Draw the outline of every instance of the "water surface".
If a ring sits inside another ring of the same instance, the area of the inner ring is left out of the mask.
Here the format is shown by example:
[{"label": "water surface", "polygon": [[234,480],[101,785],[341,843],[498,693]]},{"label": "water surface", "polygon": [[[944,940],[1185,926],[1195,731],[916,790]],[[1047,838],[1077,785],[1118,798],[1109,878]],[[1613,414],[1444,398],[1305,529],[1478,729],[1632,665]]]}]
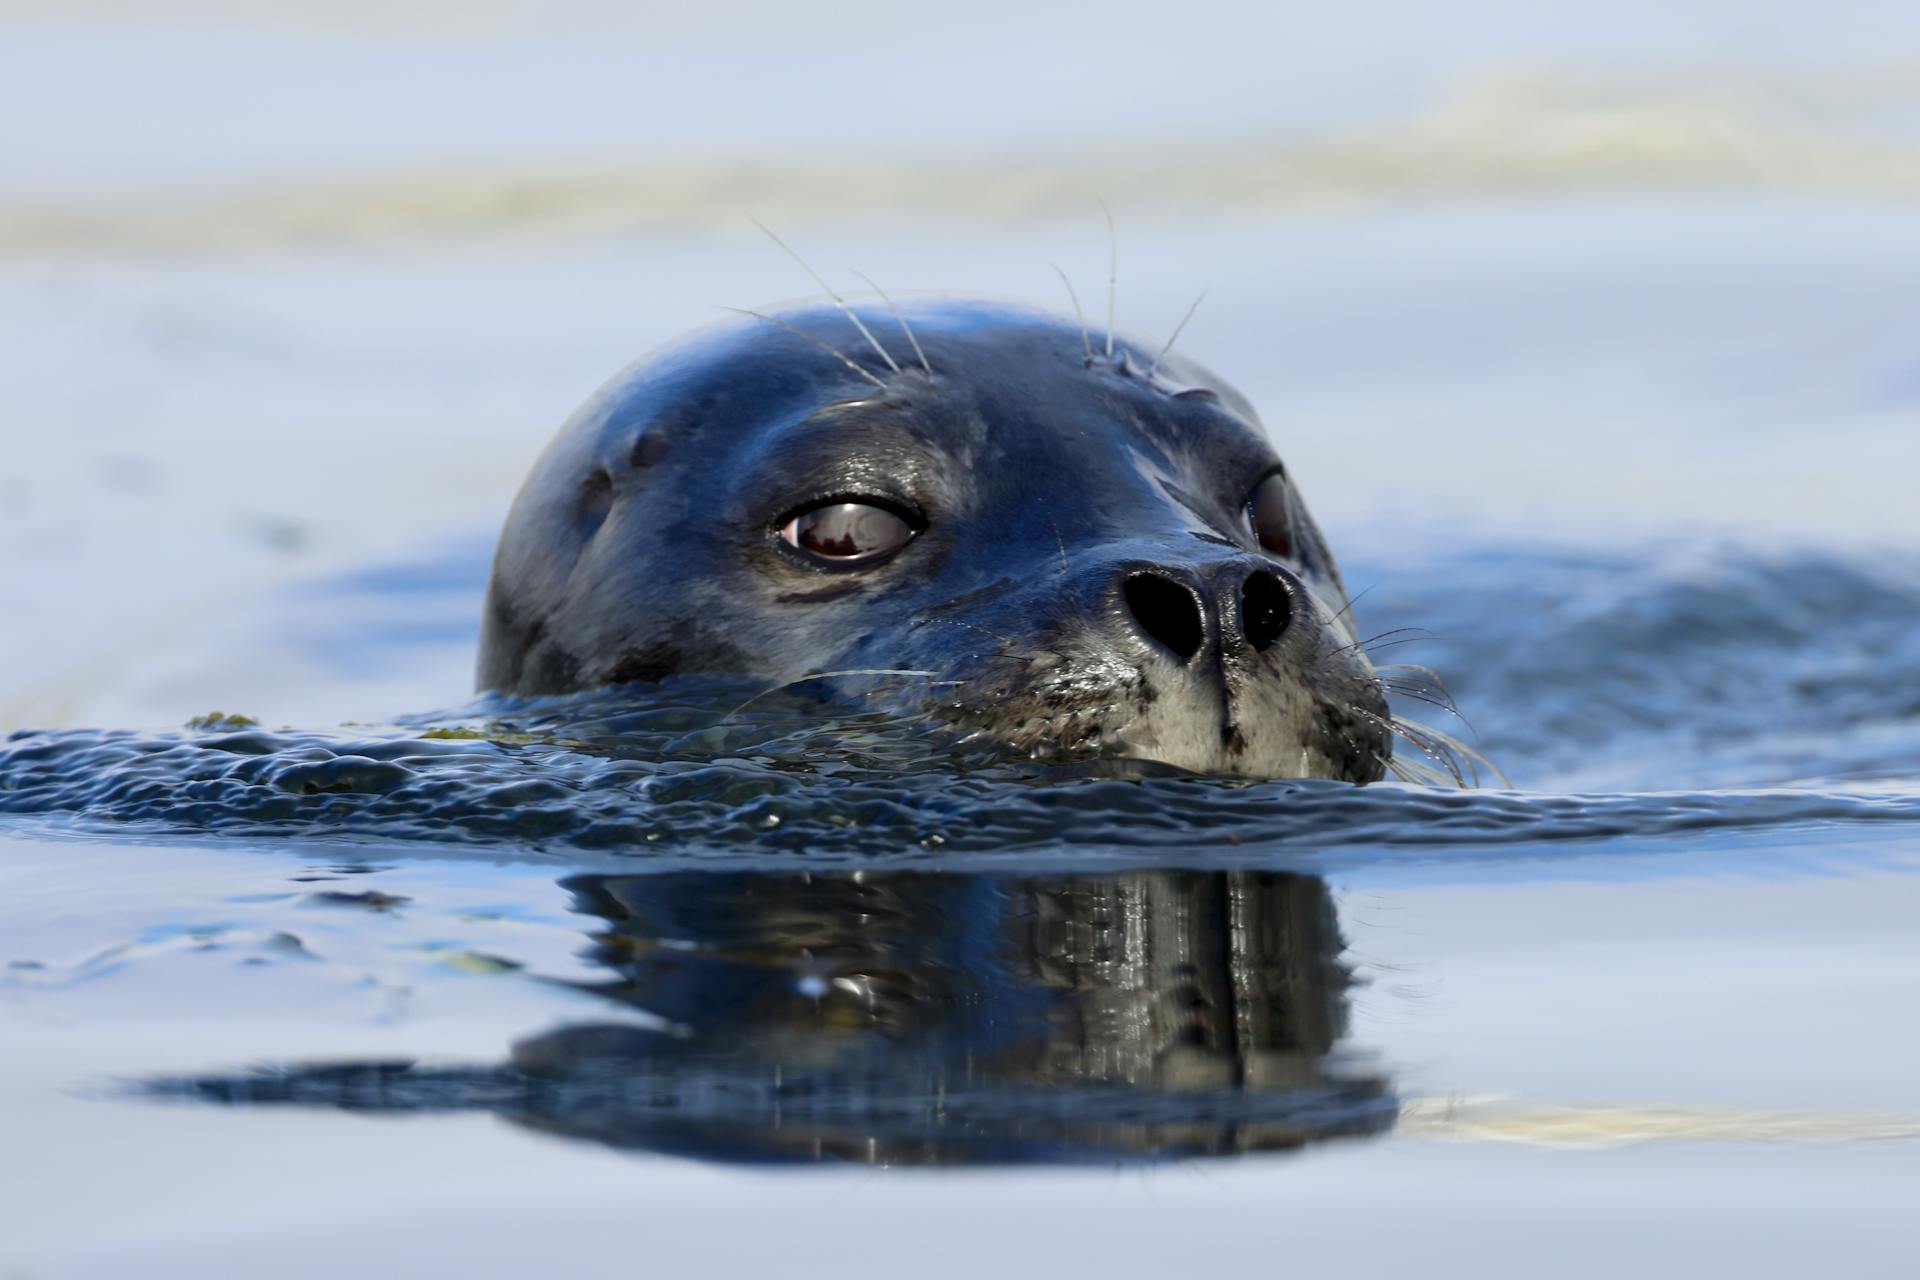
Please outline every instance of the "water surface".
[{"label": "water surface", "polygon": [[[706,1216],[745,1195],[765,1229],[820,1240],[827,1206],[855,1197],[881,1239],[912,1240],[959,1212],[1004,1241],[1031,1204],[1090,1237],[1083,1255],[1128,1273],[1170,1232],[1207,1224],[1237,1257],[1299,1241],[1329,1265],[1367,1249],[1379,1264],[1463,1240],[1478,1217],[1516,1257],[1556,1256],[1584,1201],[1663,1224],[1659,1255],[1711,1260],[1755,1213],[1781,1248],[1828,1248],[1837,1222],[1862,1269],[1900,1255],[1899,1209],[1920,1121],[1912,1086],[1920,1050],[1903,1014],[1920,979],[1913,759],[1916,585],[1905,563],[1881,554],[1542,550],[1507,543],[1394,567],[1354,563],[1371,626],[1423,625],[1418,656],[1450,672],[1471,729],[1418,702],[1403,707],[1474,738],[1512,781],[1476,790],[1097,776],[954,753],[917,729],[799,689],[764,698],[722,681],[545,701],[490,700],[329,730],[210,720],[168,731],[21,730],[0,754],[0,808],[8,812],[5,1013],[15,1046],[0,1096],[9,1129],[49,1156],[5,1189],[44,1257],[87,1257],[89,1273],[132,1272],[154,1247],[180,1267],[275,1257],[314,1228],[287,1204],[321,1195],[361,1233],[314,1245],[317,1268],[443,1257],[409,1227],[487,1204],[485,1268],[557,1222],[591,1256],[638,1220],[669,1259],[758,1258]],[[465,543],[374,571],[314,580],[272,614],[314,643],[351,632],[353,663],[407,665],[448,642],[408,619],[473,595],[485,558]],[[840,1185],[834,1166],[995,1170],[994,1181]],[[71,1242],[103,1176],[133,1247]],[[193,1185],[224,1197],[214,1247],[164,1224],[195,1221]],[[185,1176],[177,1180],[78,1156],[81,1150],[149,1151]],[[1624,1237],[1577,1260],[1594,1273],[1655,1257]],[[799,1163],[827,1183],[752,1181]],[[937,1264],[957,1275],[985,1261],[960,1246]],[[1388,1243],[1367,1234],[1380,1214],[1404,1224]],[[339,630],[304,635],[316,601]]]}]

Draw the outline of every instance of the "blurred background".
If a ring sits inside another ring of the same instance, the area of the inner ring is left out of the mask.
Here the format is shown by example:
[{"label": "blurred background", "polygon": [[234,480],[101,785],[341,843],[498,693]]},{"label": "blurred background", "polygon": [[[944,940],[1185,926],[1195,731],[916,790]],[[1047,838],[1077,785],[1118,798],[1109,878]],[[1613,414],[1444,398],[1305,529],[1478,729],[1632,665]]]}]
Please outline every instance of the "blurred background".
[{"label": "blurred background", "polygon": [[292,723],[382,718],[464,699],[489,545],[526,466],[576,404],[631,358],[720,312],[809,294],[812,285],[749,224],[763,219],[849,292],[862,270],[893,292],[980,292],[1067,310],[1056,262],[1097,312],[1107,263],[1102,199],[1118,219],[1120,327],[1156,341],[1210,288],[1181,345],[1252,396],[1342,555],[1374,569],[1473,543],[1550,541],[1591,548],[1913,546],[1920,537],[1920,429],[1920,11],[1905,3],[1522,4],[978,3],[965,6],[602,3],[15,0],[0,9],[0,612],[0,725],[171,724],[216,706]]}]

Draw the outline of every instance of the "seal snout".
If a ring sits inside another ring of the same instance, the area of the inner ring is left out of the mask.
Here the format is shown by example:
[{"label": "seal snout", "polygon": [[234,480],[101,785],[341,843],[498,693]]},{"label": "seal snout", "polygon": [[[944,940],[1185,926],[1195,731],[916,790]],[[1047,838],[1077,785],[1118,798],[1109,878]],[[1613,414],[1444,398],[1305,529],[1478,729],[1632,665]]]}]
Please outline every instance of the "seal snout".
[{"label": "seal snout", "polygon": [[1212,639],[1230,651],[1244,646],[1263,653],[1279,640],[1292,618],[1291,592],[1277,573],[1267,568],[1236,563],[1222,566],[1205,577],[1193,571],[1162,568],[1133,570],[1124,574],[1120,592],[1130,626],[1144,638],[1165,649],[1182,663],[1191,662]]}]

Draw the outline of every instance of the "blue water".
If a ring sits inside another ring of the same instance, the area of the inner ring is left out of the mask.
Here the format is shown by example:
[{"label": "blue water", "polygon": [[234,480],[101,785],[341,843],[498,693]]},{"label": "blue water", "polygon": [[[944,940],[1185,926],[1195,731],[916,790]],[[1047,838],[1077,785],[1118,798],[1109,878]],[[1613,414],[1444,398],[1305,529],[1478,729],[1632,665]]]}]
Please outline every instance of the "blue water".
[{"label": "blue water", "polygon": [[[43,830],[337,839],[645,857],[652,867],[827,864],[946,865],[965,854],[1079,860],[1092,853],[1180,855],[1184,863],[1350,859],[1375,846],[1497,846],[1519,842],[1650,839],[1679,832],[1896,825],[1920,818],[1913,768],[1920,750],[1920,574],[1895,557],[1648,550],[1635,554],[1493,546],[1396,565],[1360,563],[1352,569],[1365,630],[1392,638],[1376,655],[1410,682],[1395,711],[1472,743],[1492,766],[1454,761],[1478,787],[1220,782],[958,755],[919,724],[860,712],[858,691],[767,690],[749,680],[678,679],[663,686],[546,700],[487,698],[438,710],[395,707],[391,727],[261,726],[233,720],[168,731],[15,731],[0,758],[0,808]],[[298,645],[346,669],[404,666],[410,651],[468,648],[484,561],[476,542],[323,582],[300,591]],[[1426,764],[1419,743],[1400,742],[1398,752]]]},{"label": "blue water", "polygon": [[[914,722],[861,713],[857,699],[705,679],[552,700],[483,699],[442,709],[398,708],[388,726],[259,726],[231,716],[171,730],[16,731],[0,754],[0,813],[57,882],[58,850],[121,849],[158,869],[183,856],[198,864],[103,946],[9,944],[11,997],[60,1017],[70,991],[103,986],[151,996],[159,957],[213,953],[262,975],[333,966],[340,933],[373,935],[397,920],[449,973],[507,975],[568,996],[486,1054],[454,1060],[392,1034],[374,1058],[325,1040],[360,1017],[322,1011],[284,1055],[254,1037],[249,1061],[169,1047],[164,1063],[114,1055],[112,1079],[79,1063],[67,1084],[106,1105],[506,1119],[516,1129],[600,1147],[726,1163],[1105,1164],[1286,1152],[1327,1140],[1379,1142],[1434,1105],[1390,1051],[1351,1036],[1353,992],[1381,982],[1351,946],[1367,898],[1455,885],[1545,885],[1556,902],[1584,880],[1626,887],[1653,905],[1682,880],[1893,875],[1907,902],[1920,806],[1913,765],[1920,740],[1920,579],[1902,562],[1862,555],[1483,548],[1350,570],[1368,631],[1406,629],[1393,657],[1422,668],[1423,695],[1397,708],[1472,741],[1506,777],[1478,788],[1214,780],[1057,768],[955,752]],[[468,646],[485,557],[478,541],[298,587],[282,604],[292,642],[358,673]],[[524,902],[454,906],[436,899],[473,875],[533,873],[562,902],[525,938],[493,936],[503,920],[529,927]],[[1552,976],[1574,1000],[1593,976],[1569,959]],[[540,972],[557,936],[572,939],[567,975]],[[209,857],[270,887],[236,896]],[[250,1005],[213,998],[213,1013],[244,1030]],[[1837,1077],[1820,1090],[1843,1112],[1851,1099]]]}]

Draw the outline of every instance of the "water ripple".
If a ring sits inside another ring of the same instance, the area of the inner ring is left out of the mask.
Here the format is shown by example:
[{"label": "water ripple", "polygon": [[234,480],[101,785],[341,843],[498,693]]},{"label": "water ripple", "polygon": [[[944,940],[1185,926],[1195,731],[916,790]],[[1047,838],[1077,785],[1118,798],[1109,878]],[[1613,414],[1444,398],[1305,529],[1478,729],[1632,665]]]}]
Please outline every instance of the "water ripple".
[{"label": "water ripple", "polygon": [[427,719],[378,733],[73,731],[17,734],[0,751],[0,813],[41,816],[73,829],[261,837],[326,836],[488,847],[719,856],[791,851],[822,859],[1075,849],[1260,852],[1333,845],[1458,846],[1664,835],[1689,831],[1920,820],[1920,796],[1907,791],[1721,790],[1578,794],[1446,790],[1305,780],[1258,783],[1174,776],[1126,762],[1067,769],[958,754],[908,722],[839,713],[800,695],[757,702],[751,723],[728,714],[741,700],[738,685],[677,682],[644,695],[626,691],[552,700],[486,700],[456,717]]}]

